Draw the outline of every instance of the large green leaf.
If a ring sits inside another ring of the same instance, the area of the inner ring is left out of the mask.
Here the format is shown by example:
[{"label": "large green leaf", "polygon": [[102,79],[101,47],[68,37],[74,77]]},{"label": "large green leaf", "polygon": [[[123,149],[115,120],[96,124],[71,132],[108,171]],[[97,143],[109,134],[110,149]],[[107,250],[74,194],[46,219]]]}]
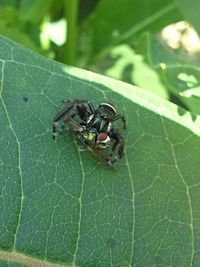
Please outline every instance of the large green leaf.
[{"label": "large green leaf", "polygon": [[[4,38],[0,38],[0,67],[1,71],[0,104],[0,233],[0,260],[34,266],[52,262],[56,265],[91,266],[165,266],[199,266],[200,211],[199,207],[200,191],[200,160],[199,117],[193,122],[189,113],[180,116],[178,107],[152,94],[122,82],[81,70],[65,66],[43,58]],[[56,112],[56,107],[62,105],[61,99],[89,99],[96,105],[102,101],[108,101],[114,103],[119,112],[124,112],[127,118],[128,127],[126,131],[121,130],[126,142],[126,156],[112,168],[108,168],[95,159],[89,151],[82,152],[67,131],[53,142],[51,135],[51,121]]]}]

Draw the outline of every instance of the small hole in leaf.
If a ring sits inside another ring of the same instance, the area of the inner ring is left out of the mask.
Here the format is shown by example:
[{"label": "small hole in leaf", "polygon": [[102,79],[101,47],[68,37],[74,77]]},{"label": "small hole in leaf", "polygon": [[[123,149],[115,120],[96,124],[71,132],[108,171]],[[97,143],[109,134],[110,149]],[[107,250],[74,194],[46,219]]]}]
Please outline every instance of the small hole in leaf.
[{"label": "small hole in leaf", "polygon": [[28,97],[27,96],[23,96],[22,98],[24,102],[28,102]]}]

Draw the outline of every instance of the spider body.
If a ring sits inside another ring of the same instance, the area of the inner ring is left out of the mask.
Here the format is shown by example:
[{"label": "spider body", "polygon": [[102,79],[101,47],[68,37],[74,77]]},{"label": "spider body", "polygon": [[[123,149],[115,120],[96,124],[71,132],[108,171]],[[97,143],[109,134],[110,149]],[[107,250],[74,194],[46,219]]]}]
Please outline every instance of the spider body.
[{"label": "spider body", "polygon": [[117,129],[113,127],[113,122],[119,119],[122,119],[124,130],[126,127],[126,122],[123,114],[118,114],[116,110],[112,104],[106,102],[102,103],[95,109],[93,105],[89,101],[74,99],[76,100],[71,100],[65,101],[65,105],[63,109],[61,109],[53,119],[52,123],[53,135],[53,140],[57,134],[56,126],[61,120],[62,124],[61,131],[67,123],[73,136],[77,139],[83,144],[93,150],[100,150],[111,145],[112,144],[111,152],[106,159],[106,163],[110,165],[114,164],[118,160],[122,158],[124,154],[124,141],[121,135]]}]

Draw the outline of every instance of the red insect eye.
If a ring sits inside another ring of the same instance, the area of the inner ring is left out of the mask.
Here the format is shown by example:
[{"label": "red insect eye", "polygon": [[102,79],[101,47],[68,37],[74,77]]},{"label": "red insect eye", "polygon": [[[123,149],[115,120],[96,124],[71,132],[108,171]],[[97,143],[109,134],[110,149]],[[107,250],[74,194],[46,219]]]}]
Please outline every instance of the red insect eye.
[{"label": "red insect eye", "polygon": [[104,132],[103,132],[99,134],[97,138],[99,141],[105,141],[107,139],[108,135]]}]

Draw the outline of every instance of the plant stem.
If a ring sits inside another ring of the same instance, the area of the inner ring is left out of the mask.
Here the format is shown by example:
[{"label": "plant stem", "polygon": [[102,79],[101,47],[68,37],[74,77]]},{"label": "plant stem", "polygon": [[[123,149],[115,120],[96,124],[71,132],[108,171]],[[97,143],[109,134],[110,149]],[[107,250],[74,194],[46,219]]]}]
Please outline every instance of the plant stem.
[{"label": "plant stem", "polygon": [[77,29],[77,15],[79,0],[64,0],[65,16],[67,23],[67,27],[66,32],[67,30],[66,37],[67,35],[66,42],[64,45],[64,63],[68,64],[69,65],[73,65],[73,67],[76,63],[76,51]]}]

